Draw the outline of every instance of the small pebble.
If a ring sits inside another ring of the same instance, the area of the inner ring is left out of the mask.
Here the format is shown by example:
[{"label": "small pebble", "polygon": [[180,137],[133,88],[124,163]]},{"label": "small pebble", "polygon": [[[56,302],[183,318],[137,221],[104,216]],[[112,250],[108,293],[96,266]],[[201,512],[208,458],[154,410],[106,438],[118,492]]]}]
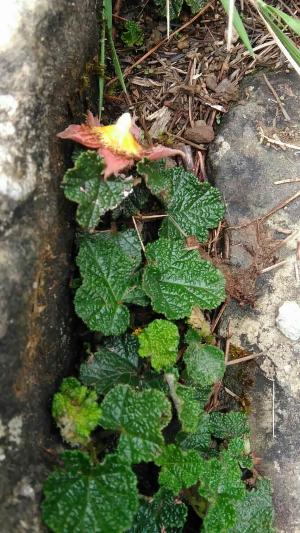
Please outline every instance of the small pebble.
[{"label": "small pebble", "polygon": [[278,328],[285,336],[291,340],[296,341],[300,338],[300,307],[296,301],[286,301],[280,306],[277,318],[276,319],[276,324]]}]

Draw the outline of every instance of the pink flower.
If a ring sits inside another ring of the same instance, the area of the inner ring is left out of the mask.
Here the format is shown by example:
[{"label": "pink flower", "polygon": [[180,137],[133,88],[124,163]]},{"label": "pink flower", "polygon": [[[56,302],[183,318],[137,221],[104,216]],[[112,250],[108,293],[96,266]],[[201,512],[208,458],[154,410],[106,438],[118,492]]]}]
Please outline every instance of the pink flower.
[{"label": "pink flower", "polygon": [[135,162],[144,158],[151,160],[157,160],[163,158],[179,155],[184,158],[184,153],[179,150],[168,148],[161,145],[147,148],[140,144],[140,130],[135,126],[129,113],[125,113],[119,118],[115,124],[107,126],[101,126],[98,119],[90,112],[88,112],[86,124],[77,125],[71,125],[62,132],[58,134],[59,138],[73,140],[88,148],[96,149],[98,153],[104,160],[105,164],[104,179],[106,180],[110,175],[119,173],[133,166]]}]

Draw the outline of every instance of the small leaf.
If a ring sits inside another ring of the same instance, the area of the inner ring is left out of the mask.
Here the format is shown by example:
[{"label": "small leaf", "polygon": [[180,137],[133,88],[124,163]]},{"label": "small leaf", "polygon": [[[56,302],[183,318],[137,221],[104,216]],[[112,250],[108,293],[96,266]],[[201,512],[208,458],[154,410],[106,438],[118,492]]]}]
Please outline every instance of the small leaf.
[{"label": "small leaf", "polygon": [[210,428],[211,432],[214,437],[227,440],[231,438],[240,437],[244,435],[249,433],[250,430],[247,415],[241,412],[230,412],[226,413],[214,412],[210,414]]},{"label": "small leaf", "polygon": [[193,382],[203,387],[214,384],[222,379],[225,371],[224,354],[220,349],[214,346],[197,343],[199,344],[192,343],[187,349],[184,355],[184,360],[186,364],[188,376]]},{"label": "small leaf", "polygon": [[80,153],[75,162],[74,168],[67,171],[63,180],[64,192],[67,198],[79,204],[77,211],[77,221],[81,226],[89,228],[94,228],[98,225],[100,218],[106,211],[115,209],[133,190],[133,179],[125,180],[114,177],[110,180],[104,181],[102,175],[104,169],[104,165],[103,161],[95,151],[86,151]]},{"label": "small leaf", "polygon": [[[170,0],[170,19],[173,19],[179,17],[182,8],[183,2],[183,0]],[[166,14],[166,5],[165,0],[154,0],[155,4],[159,7],[161,14],[164,15]]]},{"label": "small leaf", "polygon": [[127,20],[125,23],[125,31],[121,34],[121,38],[122,40],[128,47],[141,46],[143,45],[144,38],[142,29],[138,23],[132,20]]},{"label": "small leaf", "polygon": [[92,331],[99,331],[106,335],[117,335],[125,332],[129,324],[129,311],[124,304],[130,293],[136,285],[135,268],[140,260],[140,251],[138,256],[133,250],[129,251],[127,241],[120,242],[121,235],[115,240],[111,239],[105,240],[99,233],[100,237],[86,238],[81,241],[77,261],[83,281],[81,287],[77,290],[75,298],[75,308],[77,313],[84,321]]},{"label": "small leaf", "polygon": [[182,431],[186,433],[192,433],[196,431],[198,427],[200,418],[203,412],[201,403],[197,399],[197,395],[196,391],[193,387],[189,386],[188,387],[177,383],[176,390],[176,394],[178,398],[178,404],[177,409],[179,418],[181,422],[182,427]]},{"label": "small leaf", "polygon": [[170,320],[182,318],[189,316],[194,305],[197,305],[203,309],[211,309],[217,307],[225,298],[224,279],[221,273],[210,263],[201,259],[199,253],[194,250],[187,250],[181,242],[161,238],[157,241],[147,245],[146,250],[147,265],[144,270],[143,281],[143,289],[151,299],[153,308],[157,313],[162,313]]},{"label": "small leaf", "polygon": [[186,3],[191,9],[192,14],[194,14],[200,11],[208,2],[208,0],[185,0]]},{"label": "small leaf", "polygon": [[151,192],[157,196],[166,203],[167,203],[170,197],[172,188],[172,174],[170,169],[166,169],[165,161],[162,160],[153,162],[147,161],[138,162],[137,167],[138,173],[145,178],[146,185],[151,191]]},{"label": "small leaf", "polygon": [[61,433],[63,439],[72,446],[86,445],[89,441],[91,432],[99,425],[101,417],[101,409],[97,402],[97,396],[94,391],[90,391],[86,386],[82,386],[80,382],[75,378],[70,377],[63,380],[59,391],[54,396],[52,406],[52,414]]},{"label": "small leaf", "polygon": [[[236,8],[234,6],[233,23],[233,24],[236,30],[244,45],[252,57],[255,57],[254,54],[247,32],[240,16]],[[221,0],[223,7],[227,14],[228,14],[229,10],[229,0]]]},{"label": "small leaf", "polygon": [[80,368],[80,379],[86,385],[94,387],[99,395],[104,395],[116,385],[120,383],[127,384],[134,386],[138,386],[140,379],[138,376],[138,368],[139,364],[138,357],[138,341],[136,337],[131,335],[126,335],[123,337],[115,337],[107,339],[104,346],[93,355],[87,362],[82,364]]},{"label": "small leaf", "polygon": [[190,487],[199,481],[203,466],[204,461],[196,451],[192,450],[184,451],[173,444],[166,446],[161,455],[155,459],[155,463],[162,468],[159,477],[159,481],[160,485],[167,488],[175,495],[179,493],[181,489]]},{"label": "small leaf", "polygon": [[164,394],[157,390],[146,390],[141,392],[137,392],[127,385],[118,385],[108,393],[102,403],[102,415],[101,424],[104,428],[109,429],[117,430],[121,432],[118,448],[119,453],[128,461],[134,463],[138,463],[142,461],[149,461],[159,454],[164,444],[164,440],[161,431],[168,423],[171,418],[171,407],[170,403]]},{"label": "small leaf", "polygon": [[167,369],[176,362],[178,352],[179,336],[178,329],[176,325],[166,320],[157,319],[150,323],[139,336],[139,355],[142,357],[150,357],[152,367],[157,370]]},{"label": "small leaf", "polygon": [[188,450],[189,449],[193,449],[201,453],[208,450],[210,446],[211,442],[211,436],[209,424],[209,414],[203,411],[198,420],[198,426],[194,433],[189,433],[179,432],[176,437],[176,441],[182,449]]},{"label": "small leaf", "polygon": [[130,467],[122,462],[117,455],[108,455],[102,464],[92,465],[88,456],[78,451],[66,451],[62,456],[64,463],[64,468],[55,470],[48,478],[44,486],[45,499],[42,505],[44,523],[55,533],[85,533],[89,532],[98,533],[121,533],[130,527],[138,506],[138,495],[136,485],[136,478]]},{"label": "small leaf", "polygon": [[272,493],[269,480],[258,480],[256,488],[248,492],[247,493],[246,498],[235,503],[236,517],[236,522],[235,526],[228,530],[228,533],[275,533],[275,529],[273,527],[274,514],[272,500]]},{"label": "small leaf", "polygon": [[112,213],[112,218],[115,220],[121,216],[128,218],[139,213],[147,204],[151,195],[149,190],[145,187],[146,186],[142,184],[134,187],[133,191]]},{"label": "small leaf", "polygon": [[141,500],[140,507],[135,519],[134,523],[128,533],[161,533],[164,531],[170,533],[181,533],[183,527],[185,523],[187,515],[187,506],[177,498],[175,499],[171,492],[162,488],[154,496],[150,501]]}]

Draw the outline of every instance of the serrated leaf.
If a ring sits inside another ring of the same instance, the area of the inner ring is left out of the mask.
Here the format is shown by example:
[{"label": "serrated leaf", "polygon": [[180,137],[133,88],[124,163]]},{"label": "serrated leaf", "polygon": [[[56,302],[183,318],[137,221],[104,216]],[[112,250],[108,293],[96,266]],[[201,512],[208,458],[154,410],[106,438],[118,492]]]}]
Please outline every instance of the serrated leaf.
[{"label": "serrated leaf", "polygon": [[192,433],[196,431],[198,427],[201,416],[203,412],[201,403],[197,399],[197,392],[193,387],[189,386],[188,387],[177,383],[176,388],[176,394],[178,401],[177,409],[183,432],[188,433]]},{"label": "serrated leaf", "polygon": [[162,467],[159,476],[159,481],[160,485],[170,490],[175,496],[179,493],[181,489],[190,487],[198,482],[203,468],[203,463],[204,461],[196,451],[190,450],[185,451],[173,444],[166,446],[161,455],[154,460],[157,465]]},{"label": "serrated leaf", "polygon": [[140,259],[134,254],[130,257],[129,253],[120,242],[111,239],[105,240],[101,237],[92,239],[88,238],[81,241],[77,261],[83,281],[81,287],[76,291],[75,302],[75,310],[92,331],[99,331],[106,335],[117,335],[125,332],[129,324],[129,311],[124,304],[130,293],[136,285],[135,268]]},{"label": "serrated leaf", "polygon": [[91,432],[99,425],[101,417],[101,409],[97,402],[97,396],[95,392],[90,390],[84,386],[75,378],[70,377],[63,380],[60,387],[59,391],[54,395],[52,405],[52,414],[61,433],[63,439],[72,446],[86,445],[90,439]]},{"label": "serrated leaf", "polygon": [[210,429],[213,436],[217,438],[224,439],[228,439],[242,436],[249,433],[250,431],[247,415],[241,412],[230,412],[226,413],[214,412],[210,414]]},{"label": "serrated leaf", "polygon": [[65,196],[69,199],[79,204],[76,216],[78,222],[81,226],[89,228],[94,228],[98,225],[100,218],[106,211],[114,209],[133,191],[133,179],[126,180],[116,177],[104,181],[102,175],[104,169],[104,165],[103,161],[95,151],[86,151],[80,153],[75,162],[74,168],[67,171],[64,176],[63,183]]},{"label": "serrated leaf", "polygon": [[138,375],[139,358],[138,357],[138,341],[136,337],[132,335],[126,335],[123,337],[115,337],[108,339],[103,347],[94,354],[87,362],[82,364],[80,368],[80,378],[83,383],[89,386],[94,387],[99,395],[104,395],[116,385],[122,383],[134,386],[138,386],[140,379]]},{"label": "serrated leaf", "polygon": [[207,4],[208,0],[185,0],[186,3],[191,9],[192,14],[194,14],[201,10],[206,4]]},{"label": "serrated leaf", "polygon": [[195,431],[192,433],[179,432],[176,437],[176,441],[182,449],[188,450],[189,449],[193,449],[201,453],[208,450],[210,446],[211,442],[211,436],[209,424],[209,414],[203,411],[198,420],[198,425]]},{"label": "serrated leaf", "polygon": [[218,533],[222,532],[227,533],[229,528],[230,528],[235,524],[236,520],[236,513],[234,503],[234,499],[229,497],[229,496],[219,495],[215,501],[209,508],[203,522],[203,531],[206,533]]},{"label": "serrated leaf", "polygon": [[114,220],[121,216],[128,218],[139,213],[147,204],[151,195],[149,190],[144,186],[146,185],[142,184],[134,187],[133,191],[112,213],[112,217]]},{"label": "serrated leaf", "polygon": [[182,238],[182,236],[196,236],[200,242],[205,242],[208,237],[208,230],[216,227],[224,215],[225,207],[219,190],[207,183],[201,183],[195,175],[186,171],[181,167],[175,167],[167,170],[162,162],[151,163],[147,162],[137,164],[139,173],[146,177],[146,183],[150,190],[166,203],[168,218],[165,219],[160,230],[160,236],[171,238]]},{"label": "serrated leaf", "polygon": [[144,161],[137,163],[137,170],[139,174],[145,178],[146,185],[151,191],[151,192],[157,196],[166,203],[167,203],[170,197],[172,189],[172,176],[171,169],[166,169],[165,161],[161,160],[156,162]]},{"label": "serrated leaf", "polygon": [[210,263],[201,259],[199,253],[195,250],[187,250],[182,242],[161,238],[157,241],[147,245],[146,250],[147,265],[144,270],[143,281],[143,289],[151,300],[153,309],[158,313],[162,313],[170,320],[182,318],[189,316],[193,306],[197,305],[203,309],[212,309],[216,307],[225,299],[224,280],[223,275]]},{"label": "serrated leaf", "polygon": [[151,365],[155,370],[167,369],[175,363],[178,355],[179,333],[176,325],[166,320],[157,319],[151,322],[138,337],[139,341],[139,355],[142,357],[150,357],[151,361]]},{"label": "serrated leaf", "polygon": [[186,365],[188,377],[190,378],[192,382],[203,387],[214,384],[222,379],[225,371],[224,354],[220,349],[212,345],[192,343],[187,349],[184,355],[184,360]]},{"label": "serrated leaf", "polygon": [[149,461],[159,454],[164,444],[164,440],[161,431],[168,423],[171,418],[171,407],[170,403],[164,394],[157,390],[146,390],[141,392],[137,392],[127,385],[118,385],[107,394],[102,403],[102,413],[101,424],[104,428],[120,431],[120,436],[118,448],[119,453],[128,461],[134,463],[138,463],[142,461]]},{"label": "serrated leaf", "polygon": [[119,246],[122,251],[131,262],[133,267],[136,268],[138,267],[141,261],[141,246],[137,234],[134,230],[129,229],[127,230],[118,232],[108,231],[104,231],[100,233],[93,235],[85,235],[81,240],[89,240],[91,243],[101,241],[110,241],[114,243]]},{"label": "serrated leaf", "polygon": [[122,32],[121,37],[122,40],[128,47],[141,46],[143,45],[144,35],[139,23],[136,22],[132,20],[127,20],[125,23],[125,30],[127,31]]},{"label": "serrated leaf", "polygon": [[183,235],[190,236],[196,236],[199,242],[205,242],[208,237],[208,233],[209,229],[215,228],[222,219],[225,212],[225,207],[219,190],[211,185],[207,182],[199,182],[198,178],[193,174],[184,170],[182,167],[176,167],[168,171],[172,181],[171,198],[167,207],[167,214],[170,216],[164,220],[159,235],[178,238],[179,227]]},{"label": "serrated leaf", "polygon": [[183,527],[185,523],[187,515],[187,506],[177,498],[175,499],[171,492],[163,488],[161,488],[150,501],[141,500],[140,507],[133,525],[128,533],[161,533],[165,531],[169,533],[181,533]]},{"label": "serrated leaf", "polygon": [[[183,3],[183,0],[170,0],[170,19],[172,19],[176,18],[180,15]],[[154,0],[155,4],[159,7],[161,14],[166,14],[166,5],[165,0]]]},{"label": "serrated leaf", "polygon": [[66,451],[62,456],[65,468],[54,471],[48,478],[44,486],[45,499],[42,505],[44,523],[55,533],[85,533],[89,532],[98,533],[120,533],[129,528],[138,507],[138,495],[136,485],[136,478],[130,467],[122,462],[117,455],[108,455],[102,464],[92,465],[88,456],[80,451]]},{"label": "serrated leaf", "polygon": [[261,479],[262,480],[258,480],[256,488],[248,492],[245,499],[236,502],[235,506],[236,514],[236,522],[235,526],[228,530],[228,533],[275,533],[275,529],[273,527],[274,514],[272,500],[272,494],[270,481]]}]

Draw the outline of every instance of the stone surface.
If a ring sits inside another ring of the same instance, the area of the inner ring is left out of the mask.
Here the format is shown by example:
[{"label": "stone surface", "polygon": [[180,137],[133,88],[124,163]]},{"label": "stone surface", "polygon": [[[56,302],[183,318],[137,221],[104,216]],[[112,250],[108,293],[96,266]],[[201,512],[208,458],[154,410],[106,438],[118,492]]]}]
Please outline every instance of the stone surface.
[{"label": "stone surface", "polygon": [[276,320],[276,324],[279,329],[285,336],[291,340],[296,341],[300,338],[300,307],[297,302],[293,301],[287,301],[280,306]]},{"label": "stone surface", "polygon": [[69,123],[83,118],[82,112],[87,105],[82,92],[82,76],[86,64],[97,54],[98,38],[96,0],[63,0],[56,2],[49,0],[11,0],[1,14],[0,29],[1,78],[0,82],[0,330],[1,369],[0,374],[0,460],[1,464],[0,485],[0,528],[3,533],[39,532],[43,530],[39,517],[39,504],[42,482],[55,461],[56,432],[50,417],[51,398],[62,376],[68,373],[74,351],[71,340],[72,318],[72,306],[69,285],[73,230],[70,224],[72,207],[64,200],[60,185],[65,166],[71,161],[65,146],[54,135]]},{"label": "stone surface", "polygon": [[[279,532],[300,533],[300,460],[299,456],[300,426],[300,343],[286,338],[276,326],[276,317],[280,306],[286,301],[299,301],[300,289],[296,269],[296,254],[297,242],[300,238],[300,197],[263,219],[264,215],[299,190],[299,183],[275,185],[277,180],[300,178],[300,150],[283,150],[260,142],[259,126],[270,138],[274,135],[283,140],[289,139],[298,142],[300,118],[300,86],[298,76],[294,73],[265,73],[279,96],[290,118],[286,120],[261,74],[246,80],[242,89],[242,98],[222,121],[218,134],[209,154],[209,164],[215,183],[222,191],[227,205],[228,237],[230,241],[230,260],[232,268],[239,271],[245,287],[254,281],[246,277],[272,264],[276,255],[278,261],[285,260],[282,265],[259,275],[256,282],[256,301],[253,307],[241,305],[232,300],[226,310],[222,325],[224,332],[230,317],[233,344],[260,355],[253,364],[256,376],[254,388],[250,393],[252,397],[252,430],[255,450],[262,459],[261,469],[273,482],[277,527]],[[281,242],[291,230],[292,234],[286,242]],[[273,431],[273,401],[274,405],[274,436]]]},{"label": "stone surface", "polygon": [[200,125],[195,125],[194,127],[188,128],[186,130],[184,134],[184,137],[188,140],[189,140],[198,144],[212,142],[215,136],[213,127],[209,125],[203,124]]}]

